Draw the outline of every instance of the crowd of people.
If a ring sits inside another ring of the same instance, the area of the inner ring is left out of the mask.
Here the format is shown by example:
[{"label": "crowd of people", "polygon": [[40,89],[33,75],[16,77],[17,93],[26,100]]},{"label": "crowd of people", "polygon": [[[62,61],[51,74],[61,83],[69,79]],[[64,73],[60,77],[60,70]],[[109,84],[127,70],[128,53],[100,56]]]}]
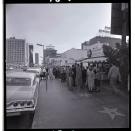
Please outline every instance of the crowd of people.
[{"label": "crowd of people", "polygon": [[[89,92],[98,91],[100,91],[101,84],[102,78],[101,80],[102,76],[103,66],[101,67],[100,65],[92,64],[94,65],[88,64],[87,68],[86,66],[85,68],[82,63],[78,64],[76,63],[75,65],[69,66],[55,67],[47,69],[49,79],[53,80],[54,79],[60,79],[62,83],[66,83],[69,88],[70,89],[72,90],[76,88],[80,89],[84,89],[84,88],[88,89]],[[110,81],[110,87],[115,88],[117,86],[118,80],[120,83],[121,79],[119,69],[115,64],[112,64],[112,65],[109,69],[107,73],[108,77],[108,78]]]}]

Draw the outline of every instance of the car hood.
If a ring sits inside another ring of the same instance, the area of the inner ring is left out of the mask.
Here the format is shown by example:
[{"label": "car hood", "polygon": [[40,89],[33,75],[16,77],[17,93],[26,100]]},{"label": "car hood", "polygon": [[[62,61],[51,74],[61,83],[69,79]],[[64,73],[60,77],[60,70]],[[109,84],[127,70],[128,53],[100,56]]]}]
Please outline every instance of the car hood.
[{"label": "car hood", "polygon": [[6,103],[9,103],[14,101],[25,100],[31,100],[33,98],[34,94],[34,89],[32,87],[28,86],[6,86]]}]

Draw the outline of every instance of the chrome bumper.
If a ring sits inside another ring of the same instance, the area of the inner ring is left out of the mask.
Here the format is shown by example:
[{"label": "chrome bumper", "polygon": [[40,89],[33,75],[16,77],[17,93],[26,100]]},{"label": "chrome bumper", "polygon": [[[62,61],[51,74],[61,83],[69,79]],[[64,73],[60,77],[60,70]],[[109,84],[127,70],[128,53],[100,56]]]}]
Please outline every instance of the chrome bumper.
[{"label": "chrome bumper", "polygon": [[31,112],[35,111],[35,107],[29,107],[31,108],[27,108],[15,109],[8,109],[6,110],[6,114],[7,118],[9,116],[17,116],[22,114],[23,113],[27,112]]}]

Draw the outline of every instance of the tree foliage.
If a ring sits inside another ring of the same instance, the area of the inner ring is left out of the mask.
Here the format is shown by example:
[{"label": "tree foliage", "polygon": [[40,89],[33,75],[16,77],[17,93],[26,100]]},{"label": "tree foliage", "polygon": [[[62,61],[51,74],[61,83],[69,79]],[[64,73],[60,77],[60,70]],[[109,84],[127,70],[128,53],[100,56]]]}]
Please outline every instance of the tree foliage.
[{"label": "tree foliage", "polygon": [[119,43],[116,43],[116,47],[115,49],[109,46],[105,45],[103,45],[103,51],[105,56],[106,56],[109,63],[115,63],[113,62],[117,63],[120,69],[120,71],[121,73],[123,86],[127,85],[127,81],[129,72],[129,48],[128,44],[124,45],[120,45]]}]

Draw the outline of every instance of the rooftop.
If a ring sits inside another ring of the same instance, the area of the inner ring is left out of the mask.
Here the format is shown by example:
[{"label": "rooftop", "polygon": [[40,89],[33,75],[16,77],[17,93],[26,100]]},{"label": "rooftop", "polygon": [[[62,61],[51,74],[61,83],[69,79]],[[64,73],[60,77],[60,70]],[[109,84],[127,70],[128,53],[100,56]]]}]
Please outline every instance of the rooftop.
[{"label": "rooftop", "polygon": [[117,38],[107,37],[108,36],[103,37],[101,36],[97,36],[93,38],[88,41],[90,42],[86,41],[83,43],[81,44],[86,45],[92,45],[98,42],[99,40],[100,42],[101,43],[108,43],[106,42],[113,43],[111,42],[116,43],[121,43],[121,39]]}]

